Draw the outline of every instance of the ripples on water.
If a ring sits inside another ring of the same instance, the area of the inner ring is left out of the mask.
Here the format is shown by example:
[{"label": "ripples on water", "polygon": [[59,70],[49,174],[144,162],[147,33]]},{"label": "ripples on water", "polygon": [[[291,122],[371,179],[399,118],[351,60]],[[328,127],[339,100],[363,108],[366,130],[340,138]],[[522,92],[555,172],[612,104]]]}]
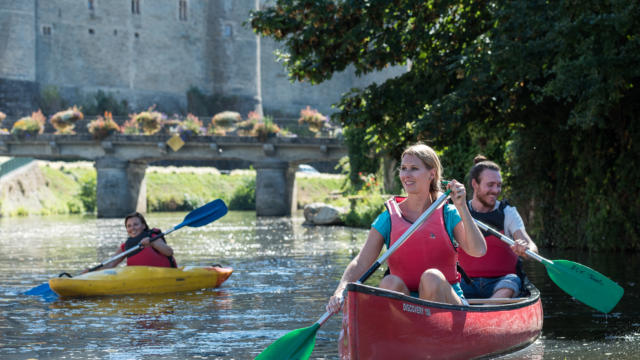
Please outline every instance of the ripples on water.
[{"label": "ripples on water", "polygon": [[[252,359],[274,340],[294,329],[309,326],[324,313],[324,305],[334,289],[346,265],[364,242],[367,231],[340,227],[304,227],[300,216],[292,218],[256,218],[253,212],[231,212],[220,220],[201,228],[183,228],[168,236],[167,240],[174,249],[179,264],[219,264],[234,267],[234,273],[220,288],[180,294],[94,298],[60,300],[49,303],[20,293],[64,271],[75,274],[110,257],[126,235],[122,220],[75,217],[57,217],[0,219],[0,332],[0,359],[7,359],[205,359]],[[625,267],[618,265],[617,258],[570,254],[552,257],[543,251],[549,259],[566,258],[590,266],[619,281],[627,292],[618,307],[606,317],[572,300],[549,280],[542,264],[527,263],[528,274],[542,291],[545,316],[542,337],[533,345],[503,359],[634,359],[639,357],[640,324],[635,274],[639,273],[638,255],[625,256]],[[340,322],[336,316],[320,328],[312,358],[337,359],[336,343]],[[181,222],[185,214],[150,214],[148,221],[152,226],[166,229]],[[375,285],[378,280],[374,277],[367,282]]]}]

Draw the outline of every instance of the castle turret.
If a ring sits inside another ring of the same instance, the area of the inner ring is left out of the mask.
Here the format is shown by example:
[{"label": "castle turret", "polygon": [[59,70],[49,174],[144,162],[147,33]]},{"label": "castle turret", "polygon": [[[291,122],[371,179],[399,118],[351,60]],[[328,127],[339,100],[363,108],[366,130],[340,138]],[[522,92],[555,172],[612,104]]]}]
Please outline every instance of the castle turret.
[{"label": "castle turret", "polygon": [[206,62],[207,72],[211,74],[213,95],[221,98],[228,108],[238,111],[244,116],[250,111],[261,111],[259,46],[260,40],[249,25],[242,25],[249,17],[249,12],[257,8],[259,1],[251,0],[237,1],[219,0],[209,2],[209,16],[207,26]]}]

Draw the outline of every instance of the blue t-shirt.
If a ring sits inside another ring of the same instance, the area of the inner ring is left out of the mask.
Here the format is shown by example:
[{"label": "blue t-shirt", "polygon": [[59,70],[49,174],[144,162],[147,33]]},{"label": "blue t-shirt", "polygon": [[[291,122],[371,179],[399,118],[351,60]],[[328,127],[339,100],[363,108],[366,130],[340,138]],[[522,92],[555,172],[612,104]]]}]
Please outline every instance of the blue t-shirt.
[{"label": "blue t-shirt", "polygon": [[[453,230],[457,224],[462,220],[455,206],[451,204],[444,204],[444,221],[446,230],[452,242],[456,242],[453,234]],[[384,241],[387,248],[389,247],[390,241],[391,222],[388,210],[386,210],[378,216],[371,225],[374,228],[384,237]]]}]

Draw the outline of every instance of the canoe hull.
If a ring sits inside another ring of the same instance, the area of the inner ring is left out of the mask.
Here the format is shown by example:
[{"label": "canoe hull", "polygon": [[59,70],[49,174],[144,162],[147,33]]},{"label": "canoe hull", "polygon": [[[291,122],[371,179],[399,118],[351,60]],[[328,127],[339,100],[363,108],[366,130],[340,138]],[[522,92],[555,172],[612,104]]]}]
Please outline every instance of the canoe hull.
[{"label": "canoe hull", "polygon": [[353,283],[347,286],[347,299],[343,317],[343,330],[340,341],[341,359],[470,359],[498,355],[524,348],[536,340],[542,330],[543,314],[538,290],[531,286],[531,296],[516,304],[457,306],[431,302],[360,284]]},{"label": "canoe hull", "polygon": [[227,267],[207,266],[190,266],[175,268],[140,266],[125,266],[117,268],[108,269],[87,273],[72,278],[60,277],[49,280],[49,285],[53,291],[61,297],[98,296],[137,294],[149,294],[191,291],[207,288],[214,288],[220,286],[231,274],[233,270]]}]

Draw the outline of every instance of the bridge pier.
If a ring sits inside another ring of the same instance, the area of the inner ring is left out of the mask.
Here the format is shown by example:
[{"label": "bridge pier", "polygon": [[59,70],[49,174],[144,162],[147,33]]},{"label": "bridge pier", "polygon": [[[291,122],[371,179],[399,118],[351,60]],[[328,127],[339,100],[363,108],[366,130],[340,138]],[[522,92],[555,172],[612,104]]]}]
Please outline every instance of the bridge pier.
[{"label": "bridge pier", "polygon": [[295,211],[296,205],[295,201],[296,197],[295,190],[295,176],[296,168],[287,162],[279,161],[263,161],[253,163],[256,173],[256,188],[255,192],[256,198],[256,216],[289,216]]},{"label": "bridge pier", "polygon": [[100,218],[106,218],[123,217],[135,211],[146,213],[146,192],[145,171],[147,166],[147,162],[137,161],[127,161],[111,157],[104,157],[96,160],[95,165],[97,173],[97,191],[96,196],[97,216]]}]

